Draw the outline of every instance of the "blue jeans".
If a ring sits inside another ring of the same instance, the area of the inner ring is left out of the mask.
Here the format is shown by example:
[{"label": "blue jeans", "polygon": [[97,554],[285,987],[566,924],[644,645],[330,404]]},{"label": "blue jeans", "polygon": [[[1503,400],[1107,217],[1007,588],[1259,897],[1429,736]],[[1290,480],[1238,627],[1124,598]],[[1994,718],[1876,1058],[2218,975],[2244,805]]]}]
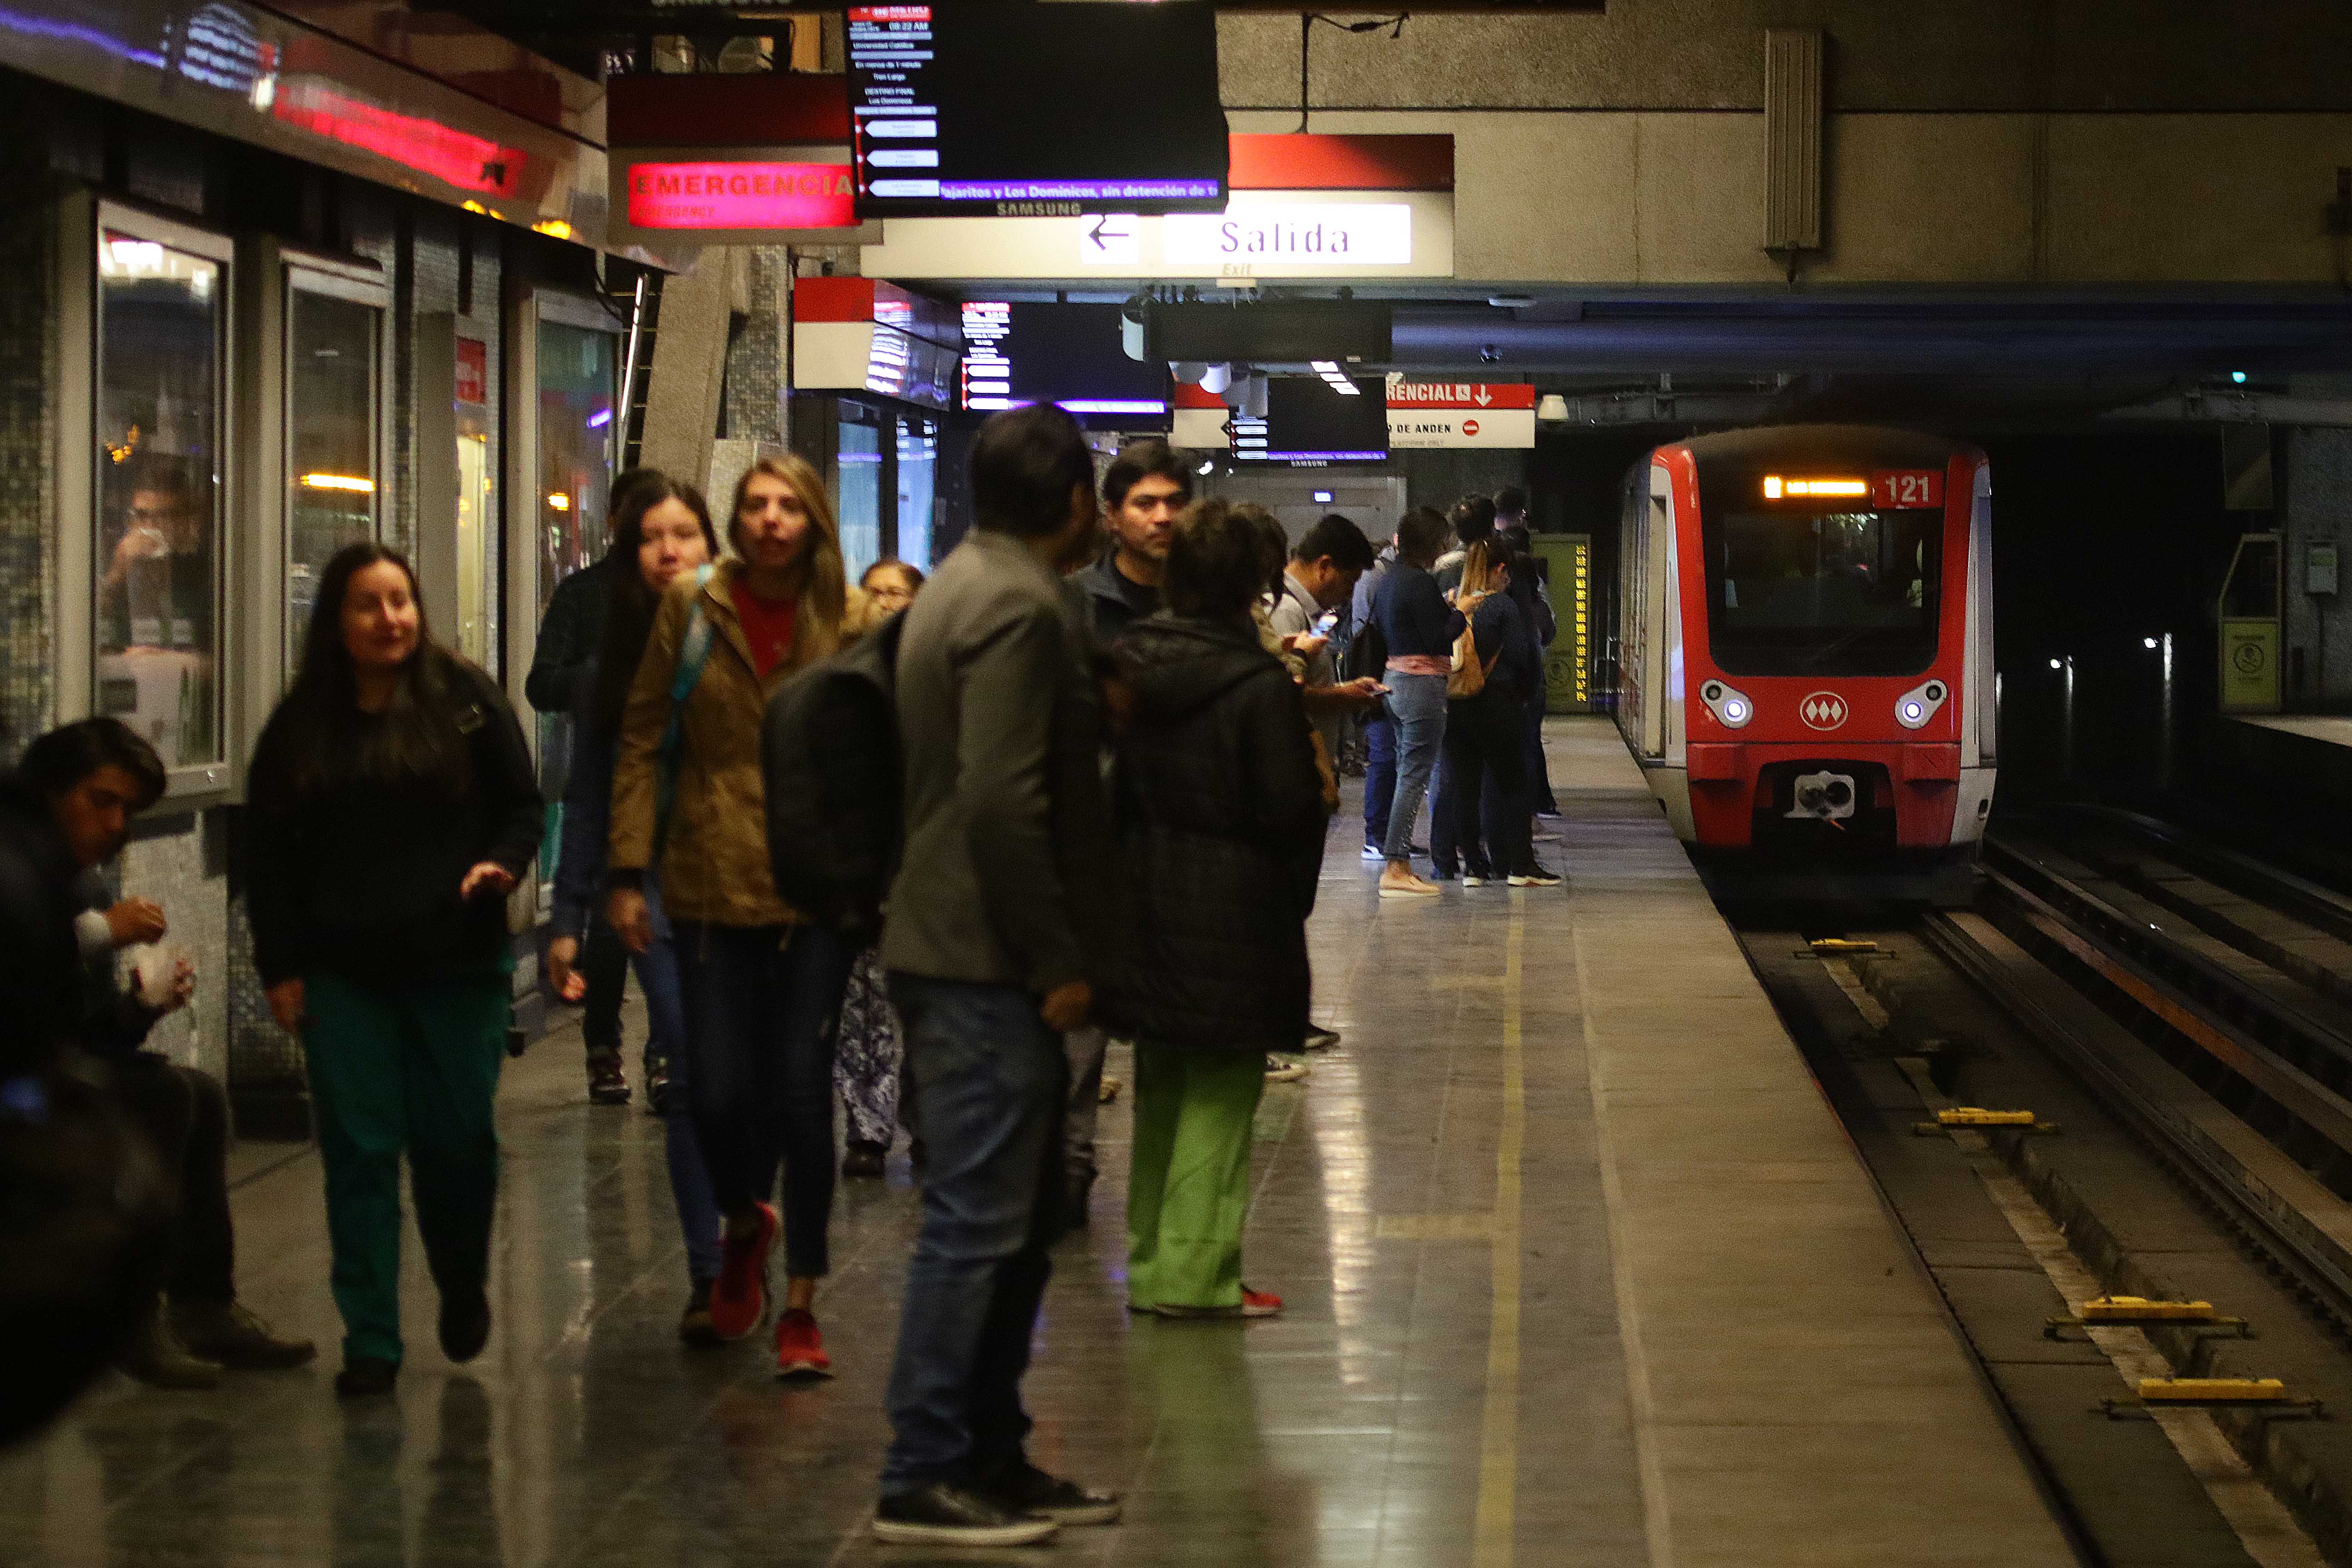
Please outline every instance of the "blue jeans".
[{"label": "blue jeans", "polygon": [[1061,1120],[1069,1069],[1062,1037],[1045,1024],[1034,998],[1018,987],[935,979],[893,973],[889,984],[902,1019],[919,1132],[928,1150],[921,1226],[910,1260],[887,1403],[894,1431],[880,1480],[885,1497],[993,1473],[1020,1462],[1031,1423],[1021,1405],[1020,1387],[1050,1268],[1048,1247],[1060,1230]]},{"label": "blue jeans", "polygon": [[724,1215],[772,1197],[781,1159],[785,1177],[783,1227],[787,1274],[794,1278],[821,1277],[828,1271],[827,1233],[834,1183],[833,1088],[835,1032],[853,956],[838,935],[819,925],[736,927],[675,921],[673,942],[681,981],[688,1102],[717,1205]]},{"label": "blue jeans", "polygon": [[645,954],[631,955],[631,963],[646,999],[648,1022],[647,1055],[668,1061],[669,1085],[664,1110],[665,1149],[668,1177],[685,1242],[690,1277],[697,1280],[715,1279],[720,1269],[720,1218],[709,1174],[701,1152],[691,1107],[692,1066],[683,1046],[687,1032],[679,965],[666,922],[659,919],[657,895],[649,890],[649,900],[656,903],[656,942]]},{"label": "blue jeans", "polygon": [[1376,710],[1365,724],[1366,773],[1363,800],[1364,844],[1384,848],[1396,781],[1397,748],[1395,725],[1383,710]]},{"label": "blue jeans", "polygon": [[1396,728],[1396,780],[1384,846],[1389,863],[1409,862],[1412,836],[1444,738],[1446,716],[1446,677],[1440,675],[1413,675],[1391,671],[1385,680],[1391,689],[1386,703]]}]

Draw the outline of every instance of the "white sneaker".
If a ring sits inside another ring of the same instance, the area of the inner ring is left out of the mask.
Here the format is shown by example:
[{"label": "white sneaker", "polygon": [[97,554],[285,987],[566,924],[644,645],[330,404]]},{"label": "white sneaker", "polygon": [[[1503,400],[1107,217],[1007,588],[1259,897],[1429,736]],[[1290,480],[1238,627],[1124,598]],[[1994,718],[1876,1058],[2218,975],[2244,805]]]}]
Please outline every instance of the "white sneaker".
[{"label": "white sneaker", "polygon": [[1339,1031],[1310,1025],[1304,1040],[1305,1050],[1312,1051],[1330,1048],[1338,1044],[1341,1037]]},{"label": "white sneaker", "polygon": [[1268,1054],[1265,1058],[1264,1076],[1266,1082],[1288,1082],[1305,1079],[1310,1075],[1310,1069],[1305,1063]]},{"label": "white sneaker", "polygon": [[1529,871],[1513,874],[1507,878],[1508,886],[1515,888],[1548,888],[1559,886],[1563,879],[1545,868],[1538,867]]},{"label": "white sneaker", "polygon": [[1366,843],[1361,849],[1361,860],[1370,863],[1382,863],[1386,858],[1384,847],[1370,843]]}]

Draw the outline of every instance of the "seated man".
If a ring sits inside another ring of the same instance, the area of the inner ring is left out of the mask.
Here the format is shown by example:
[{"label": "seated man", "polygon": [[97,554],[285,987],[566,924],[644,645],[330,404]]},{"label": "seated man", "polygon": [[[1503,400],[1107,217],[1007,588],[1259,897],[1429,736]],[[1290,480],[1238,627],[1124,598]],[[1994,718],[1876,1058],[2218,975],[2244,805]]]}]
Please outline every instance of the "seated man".
[{"label": "seated man", "polygon": [[80,967],[78,1023],[70,1029],[71,1043],[106,1061],[123,1106],[152,1142],[169,1181],[176,1183],[177,1212],[163,1276],[171,1312],[156,1300],[119,1359],[124,1371],[158,1387],[213,1387],[222,1367],[286,1367],[303,1363],[316,1353],[310,1342],[281,1339],[234,1300],[232,1229],[226,1186],[227,1108],[223,1089],[212,1077],[142,1048],[155,1022],[189,1001],[194,978],[184,959],[150,997],[121,993],[114,956],[121,947],[158,941],[167,929],[161,908],[137,898],[100,909],[105,896],[95,868],[121,852],[131,816],[161,796],[166,775],[154,750],[117,720],[100,718],[62,726],[29,746],[14,778],[0,781],[0,810],[13,817],[17,837],[48,837],[51,861],[70,877],[62,900]]}]

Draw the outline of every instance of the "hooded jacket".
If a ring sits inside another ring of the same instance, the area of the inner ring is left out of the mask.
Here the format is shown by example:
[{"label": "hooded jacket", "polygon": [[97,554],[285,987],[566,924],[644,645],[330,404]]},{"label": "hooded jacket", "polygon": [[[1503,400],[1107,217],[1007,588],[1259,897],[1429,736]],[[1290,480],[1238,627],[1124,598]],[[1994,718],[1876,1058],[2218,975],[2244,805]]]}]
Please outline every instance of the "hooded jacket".
[{"label": "hooded jacket", "polygon": [[1197,1050],[1257,1052],[1295,1048],[1307,1031],[1310,980],[1304,927],[1318,872],[1325,822],[1322,789],[1298,689],[1280,662],[1262,649],[1248,618],[1227,624],[1162,614],[1138,623],[1113,651],[1133,697],[1132,716],[1118,747],[1116,812],[1120,851],[1118,955],[1113,984],[1112,1016],[1143,1038]]}]

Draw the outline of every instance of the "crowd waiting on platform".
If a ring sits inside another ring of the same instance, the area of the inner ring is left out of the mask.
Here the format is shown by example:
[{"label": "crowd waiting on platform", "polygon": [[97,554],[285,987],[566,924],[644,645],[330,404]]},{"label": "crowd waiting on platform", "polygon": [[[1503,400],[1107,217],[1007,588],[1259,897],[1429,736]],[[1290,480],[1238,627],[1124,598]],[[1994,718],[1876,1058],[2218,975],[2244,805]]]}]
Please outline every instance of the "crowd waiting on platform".
[{"label": "crowd waiting on platform", "polygon": [[[1444,883],[1556,886],[1532,852],[1532,816],[1549,806],[1538,733],[1550,618],[1517,491],[1407,513],[1382,550],[1338,514],[1292,538],[1265,508],[1192,495],[1191,471],[1159,441],[1130,444],[1102,472],[1069,415],[1037,405],[991,417],[970,455],[975,527],[932,574],[885,561],[851,584],[822,476],[797,457],[757,460],[717,519],[691,484],[644,468],[615,481],[604,557],[558,588],[525,689],[535,708],[572,718],[544,969],[551,995],[583,1006],[590,1100],[627,1102],[619,1027],[625,971],[635,973],[647,1021],[641,1087],[659,1117],[687,1265],[678,1335],[701,1348],[769,1332],[780,1376],[826,1376],[832,1362],[815,1314],[836,1177],[876,1178],[904,1128],[922,1204],[898,1331],[875,1531],[885,1541],[1008,1546],[1118,1518],[1119,1499],[1030,1463],[1021,1386],[1055,1238],[1089,1217],[1097,1108],[1129,1088],[1103,1076],[1107,1037],[1132,1042],[1134,1143],[1126,1208],[1129,1308],[1174,1319],[1252,1319],[1283,1308],[1242,1266],[1253,1119],[1265,1083],[1305,1077],[1307,1053],[1338,1037],[1313,1024],[1307,931],[1343,762],[1362,740],[1364,851],[1383,898],[1431,898]],[[404,1158],[451,1361],[478,1355],[492,1331],[488,1268],[499,1166],[493,1108],[513,997],[509,898],[538,858],[549,805],[519,719],[498,683],[435,640],[410,563],[366,542],[327,564],[296,675],[250,760],[242,886],[268,1010],[304,1048],[326,1186],[343,1398],[391,1395],[404,1359],[398,1283]],[[45,1323],[59,1352],[8,1395],[4,1437],[37,1426],[109,1358],[152,1384],[202,1389],[229,1368],[290,1367],[315,1356],[236,1300],[222,1086],[141,1046],[194,982],[119,961],[167,929],[162,908],[110,893],[103,874],[165,777],[146,742],[103,717],[51,731],[0,784],[0,938],[28,977],[0,1055],[0,1181],[56,1201],[16,1206],[3,1247],[46,1261],[0,1279],[0,1326]],[[1429,879],[1414,873],[1413,829],[1433,783]]]}]

